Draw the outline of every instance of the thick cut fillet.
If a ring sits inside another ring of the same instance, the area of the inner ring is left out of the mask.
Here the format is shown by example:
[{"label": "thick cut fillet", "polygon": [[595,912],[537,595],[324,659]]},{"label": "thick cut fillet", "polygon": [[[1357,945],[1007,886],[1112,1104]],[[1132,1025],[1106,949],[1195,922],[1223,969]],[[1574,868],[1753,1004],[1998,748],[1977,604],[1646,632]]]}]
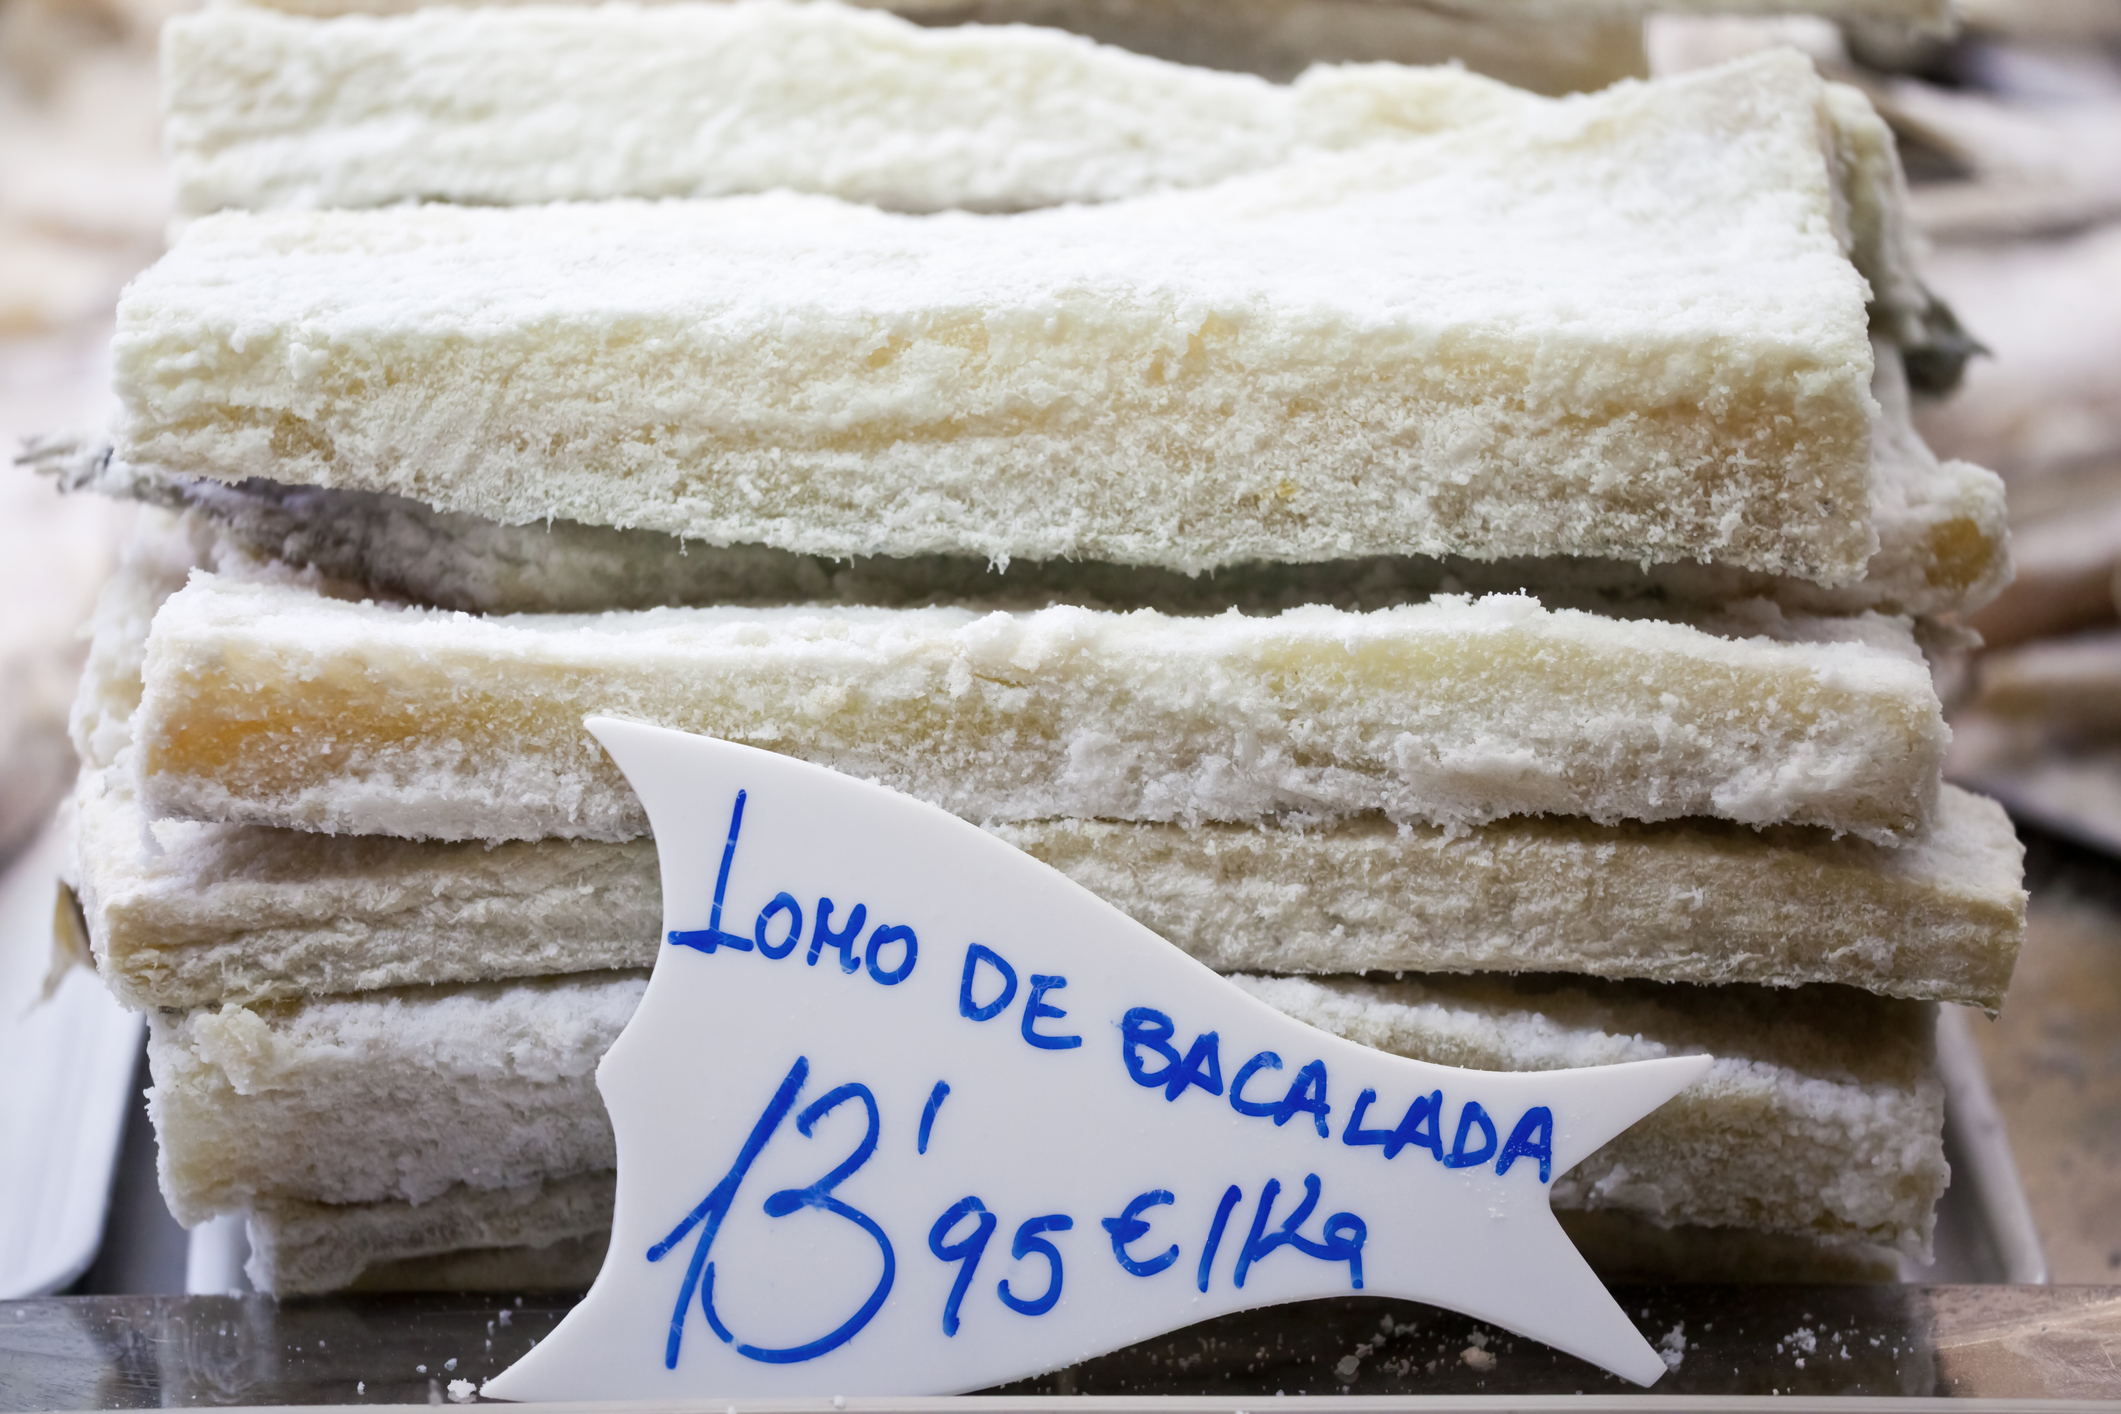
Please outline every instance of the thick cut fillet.
[{"label": "thick cut fillet", "polygon": [[[1249,978],[1239,984],[1291,1015],[1383,1049],[1476,1068],[1531,1070],[1713,1051],[1710,1075],[1553,1183],[1558,1206],[1633,1211],[1666,1224],[1701,1223],[1865,1241],[1916,1254],[1927,1250],[1935,1201],[1944,1184],[1941,1087],[1932,1072],[1934,1008],[1829,987],[1782,993],[1739,988],[1696,989],[1529,978],[1385,983]],[[337,1204],[436,1200],[458,1184],[493,1191],[612,1168],[613,1137],[591,1073],[646,986],[640,977],[597,977],[410,991],[150,1017],[150,1056],[165,1197],[182,1221],[284,1200]]]},{"label": "thick cut fillet", "polygon": [[116,460],[106,438],[67,435],[34,440],[22,459],[64,487],[193,511],[232,547],[410,602],[483,613],[571,612],[686,604],[822,602],[893,605],[961,599],[1029,606],[1060,602],[1202,614],[1235,607],[1251,612],[1316,602],[1365,609],[1418,600],[1444,588],[1570,597],[1667,615],[1761,597],[1800,613],[1968,614],[1991,602],[2013,577],[2001,478],[1961,461],[1938,462],[1908,421],[1908,385],[1898,350],[1877,340],[1870,508],[1880,545],[1859,581],[1831,589],[1803,579],[1695,562],[1645,565],[1583,558],[1476,560],[1391,555],[1299,565],[1244,562],[1206,576],[1093,561],[993,562],[950,554],[841,561],[754,545],[706,547],[657,531],[595,526],[564,520],[517,526],[384,493],[158,474]]},{"label": "thick cut fillet", "polygon": [[619,198],[715,197],[787,188],[907,211],[1018,210],[1197,186],[1305,156],[1515,115],[1540,98],[1455,67],[1319,66],[1288,84],[1149,58],[1051,29],[971,25],[933,28],[835,3],[428,9],[395,19],[313,20],[240,6],[175,17],[163,33],[167,141],[185,213],[301,207],[372,207],[413,200],[512,205]]},{"label": "thick cut fillet", "polygon": [[1961,461],[1939,462],[1908,423],[1908,388],[1899,352],[1880,340],[1873,386],[1881,411],[1874,424],[1870,508],[1880,545],[1859,581],[1830,589],[1799,578],[1691,562],[1647,565],[1579,558],[1476,560],[1386,556],[1295,565],[1248,562],[1205,575],[1092,561],[993,563],[982,558],[945,555],[839,561],[756,545],[705,547],[658,531],[617,529],[564,520],[517,526],[384,493],[158,474],[115,460],[107,439],[63,435],[32,441],[22,459],[63,486],[195,512],[230,546],[411,602],[484,613],[571,612],[693,604],[820,602],[893,605],[961,599],[1029,606],[1061,602],[1184,613],[1273,609],[1311,602],[1366,609],[1414,601],[1445,588],[1571,597],[1668,615],[1757,596],[1803,613],[1968,614],[1993,601],[2013,576],[2001,478]]},{"label": "thick cut fillet", "polygon": [[[1705,821],[1616,827],[1567,818],[1504,819],[1459,835],[1367,817],[1324,829],[1049,820],[996,826],[995,831],[1219,971],[1286,973],[1536,971],[1707,983],[1845,983],[1883,994],[2000,1007],[2024,931],[2021,849],[2007,816],[1991,801],[1946,787],[1932,828],[1897,850],[1787,827],[1763,832]],[[653,842],[441,843],[170,821],[149,828],[116,774],[88,773],[75,799],[80,893],[101,974],[123,1002],[141,1010],[650,965],[659,944],[662,908]]]},{"label": "thick cut fillet", "polygon": [[509,979],[651,965],[661,936],[660,884],[654,842],[514,841],[492,846],[183,822],[147,824],[118,771],[85,772],[73,800],[76,870],[72,883],[82,904],[99,973],[123,1003],[140,1011],[376,990],[411,984]]},{"label": "thick cut fillet", "polygon": [[[1679,602],[1725,602],[1744,596],[1768,596],[1793,611],[1832,614],[1878,609],[1917,615],[1967,614],[1992,602],[2012,581],[2014,573],[2003,480],[1993,472],[1964,461],[1938,459],[1913,426],[1907,358],[1889,342],[1879,338],[1873,390],[1880,408],[1872,428],[1873,464],[1869,506],[1880,544],[1861,581],[1830,589],[1799,579],[1768,577],[1719,565],[1670,564],[1635,570],[1584,562],[1572,572],[1578,581],[1609,595],[1648,593]],[[1485,587],[1478,566],[1460,577],[1471,587]],[[1508,568],[1507,563],[1488,567],[1491,574]]]},{"label": "thick cut fillet", "polygon": [[1882,994],[2001,1007],[2024,931],[2023,851],[2007,815],[1993,802],[1947,786],[1930,830],[1898,850],[1791,828],[1762,831],[1703,821],[1614,826],[1554,817],[1500,821],[1459,836],[1368,819],[1325,830],[1046,821],[992,828],[1222,972],[1300,973],[1529,971],[1709,984],[1839,982]]},{"label": "thick cut fillet", "polygon": [[276,1005],[150,1014],[151,1110],[157,1131],[161,1185],[173,1213],[186,1224],[274,1197],[348,1204],[393,1199],[422,1203],[458,1184],[493,1190],[615,1166],[613,1136],[593,1072],[639,1003],[644,976],[601,973],[455,988],[420,988]]},{"label": "thick cut fillet", "polygon": [[1873,333],[1906,349],[1910,377],[1919,390],[1939,397],[1957,388],[1969,358],[1984,349],[1961,326],[1955,311],[1928,288],[1921,271],[1928,250],[1917,228],[1896,137],[1863,90],[1847,84],[1829,83],[1825,89],[1838,171],[1846,198],[1849,249],[1870,286]]},{"label": "thick cut fillet", "polygon": [[257,1289],[284,1296],[349,1288],[394,1290],[583,1290],[594,1279],[607,1244],[616,1188],[612,1172],[592,1172],[498,1189],[458,1185],[420,1204],[397,1201],[333,1205],[293,1199],[263,1199],[249,1211],[246,1274]]},{"label": "thick cut fillet", "polygon": [[[377,206],[432,199],[487,206],[620,198],[713,197],[787,188],[907,211],[1020,210],[1191,187],[1313,155],[1535,112],[1551,101],[1452,65],[1320,64],[1288,83],[1152,59],[1048,29],[972,25],[933,28],[837,4],[758,2],[625,8],[436,8],[381,22],[357,16],[326,22],[233,5],[175,17],[163,31],[165,130],[183,212]],[[1852,260],[1873,288],[1873,315],[1888,335],[1922,345],[1933,300],[1921,284],[1904,180],[1890,134],[1860,90],[1830,84],[1825,99]]]},{"label": "thick cut fillet", "polygon": [[69,719],[71,741],[85,771],[111,766],[130,743],[132,723],[141,695],[141,674],[152,620],[169,596],[181,589],[195,569],[213,567],[235,568],[233,558],[219,553],[230,539],[207,517],[150,506],[141,511],[116,567],[100,591],[87,629],[91,640]]},{"label": "thick cut fillet", "polygon": [[489,618],[330,599],[294,587],[199,574],[154,617],[134,737],[149,816],[441,839],[630,838],[647,832],[638,800],[581,724],[594,712],[630,717],[785,752],[905,791],[976,821],[1073,817],[1196,822],[1286,815],[1317,820],[1370,812],[1462,828],[1513,814],[1553,813],[1610,821],[1712,815],[1749,824],[1803,823],[1897,844],[1927,823],[1948,735],[1927,669],[1901,620],[1753,620],[1749,629],[1847,640],[1800,642],[1721,637],[1687,625],[1545,610],[1526,596],[1452,597],[1362,615],[1309,606],[1271,617],[1174,618],[1150,611],[790,608],[657,610],[590,616]]},{"label": "thick cut fillet", "polygon": [[1841,585],[1859,579],[1878,544],[1870,512],[1871,371],[1862,281],[1841,250],[1820,80],[1786,53],[1438,135],[1330,155],[1201,189],[1006,216],[909,216],[785,193],[711,201],[217,215],[200,220],[127,292],[116,344],[120,459],[153,471],[373,489],[519,524],[556,517],[827,555],[955,553],[1007,558],[1083,557],[1191,571],[1250,560],[1311,561],[1391,553],[1703,560]]},{"label": "thick cut fillet", "polygon": [[[365,1253],[369,1264],[349,1289],[359,1292],[553,1292],[585,1292],[600,1271],[608,1246],[608,1232],[601,1229],[590,1234],[497,1247],[462,1248],[391,1261],[382,1261],[380,1245]],[[312,1230],[319,1245],[308,1248],[303,1256],[313,1260],[333,1252],[337,1210],[319,1206],[318,1228]],[[1815,1280],[1807,1266],[1784,1280]],[[393,1204],[373,1206],[411,1211],[417,1223],[418,1206]],[[247,1230],[256,1239],[262,1227],[254,1213]],[[1876,1281],[1894,1279],[1891,1266],[1885,1274],[1854,1279]],[[245,1264],[246,1276],[261,1267],[255,1256]],[[1837,1279],[1831,1272],[1822,1279]]]},{"label": "thick cut fillet", "polygon": [[[1966,614],[1992,601],[2013,578],[2003,480],[1993,472],[1956,458],[1940,462],[1912,425],[1909,381],[1901,360],[1882,355],[1874,388],[1882,409],[1873,429],[1874,461],[1871,507],[1882,545],[1865,578],[1874,586],[1874,605],[1913,614]],[[1809,601],[1801,592],[1783,596],[1791,608],[1828,612],[1856,607],[1857,600],[1845,597],[1839,605],[1830,598],[1836,591],[1813,590],[1820,597]]]}]

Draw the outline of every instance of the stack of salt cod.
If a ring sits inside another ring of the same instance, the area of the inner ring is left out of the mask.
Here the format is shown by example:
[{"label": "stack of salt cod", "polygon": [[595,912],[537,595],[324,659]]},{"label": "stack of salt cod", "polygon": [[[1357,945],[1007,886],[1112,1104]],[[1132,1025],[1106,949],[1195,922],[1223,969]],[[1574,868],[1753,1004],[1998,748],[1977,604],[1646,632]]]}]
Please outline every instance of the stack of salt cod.
[{"label": "stack of salt cod", "polygon": [[[218,10],[172,31],[172,140],[188,192],[237,209],[198,218],[120,307],[116,443],[73,449],[73,480],[160,504],[103,602],[79,707],[78,892],[103,976],[149,1015],[164,1190],[182,1220],[246,1211],[261,1287],[568,1284],[593,1272],[611,1206],[613,1145],[592,1070],[637,1001],[660,936],[655,863],[641,808],[580,723],[603,711],[768,747],[885,783],[990,827],[1289,1014],[1380,1048],[1467,1066],[1535,1069],[1709,1049],[1711,1077],[1563,1177],[1554,1198],[1593,1248],[1699,1271],[1870,1273],[1927,1249],[1944,1168],[1932,1003],[2002,1004],[2023,923],[2019,849],[2000,809],[1938,780],[1947,734],[1925,657],[2009,577],[1999,484],[1931,457],[1907,428],[1897,346],[1924,308],[1900,232],[1898,169],[1874,116],[1791,54],[1576,99],[1540,100],[1452,70],[1324,69],[1293,88],[1184,69],[1035,30],[919,31],[885,15],[766,5],[313,21]],[[583,46],[616,74],[735,44],[749,25],[774,38],[726,90],[559,83],[538,66]],[[474,73],[514,105],[488,132],[452,87]],[[554,204],[301,209],[412,197]],[[439,172],[385,150],[410,127]]]}]

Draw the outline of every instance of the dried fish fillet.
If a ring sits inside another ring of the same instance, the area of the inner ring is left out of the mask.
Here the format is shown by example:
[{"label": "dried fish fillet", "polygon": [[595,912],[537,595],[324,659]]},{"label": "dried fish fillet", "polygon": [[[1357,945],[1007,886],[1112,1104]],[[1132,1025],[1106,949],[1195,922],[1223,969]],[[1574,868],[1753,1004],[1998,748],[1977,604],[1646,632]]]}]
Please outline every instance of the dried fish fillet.
[{"label": "dried fish fillet", "polygon": [[[1992,802],[1946,786],[1932,828],[1898,850],[1791,828],[1764,832],[1696,820],[1656,826],[1605,826],[1560,816],[1498,821],[1456,836],[1430,827],[1402,830],[1372,816],[1317,830],[1046,819],[991,828],[1219,971],[1291,974],[1534,971],[1705,983],[1842,983],[1889,995],[2000,1007],[2024,932],[2023,854],[2007,815]],[[521,841],[489,846],[176,822],[149,827],[119,778],[92,772],[75,797],[79,886],[102,976],[124,1003],[145,1010],[651,965],[659,943],[662,905],[653,842]]]},{"label": "dried fish fillet", "polygon": [[1513,814],[1558,813],[1608,822],[1712,815],[1749,824],[1797,823],[1899,844],[1928,823],[1947,737],[1935,688],[1902,620],[1767,622],[1847,642],[1723,638],[1686,625],[1547,610],[1526,596],[1448,597],[1363,615],[1310,606],[1271,617],[1182,618],[1057,607],[1023,615],[962,609],[699,609],[494,619],[329,599],[296,587],[199,574],[155,615],[133,735],[149,816],[437,839],[631,838],[647,832],[639,801],[580,723],[593,712],[630,717],[782,751],[905,791],[976,821],[1074,817],[1183,822],[1382,814],[1461,829]]},{"label": "dried fish fillet", "polygon": [[1251,560],[1313,561],[1374,555],[1599,556],[1638,562],[1707,561],[1838,585],[1859,579],[1879,545],[1871,514],[1872,365],[1862,280],[1841,250],[1820,80],[1787,52],[1450,132],[1333,155],[1193,190],[1004,216],[909,216],[785,193],[713,201],[224,214],[199,220],[127,293],[116,343],[119,459],[154,472],[353,487],[522,524],[555,517],[826,555],[948,553],[1010,558],[1082,557],[1192,571]]},{"label": "dried fish fillet", "polygon": [[[1524,1071],[1713,1051],[1710,1075],[1554,1183],[1558,1206],[1633,1211],[1665,1224],[1704,1223],[1869,1242],[1924,1253],[1944,1181],[1941,1086],[1933,1074],[1934,1008],[1841,989],[1678,988],[1527,977],[1516,979],[1435,978],[1394,984],[1250,978],[1238,983],[1293,1016],[1378,1048],[1462,1066]],[[646,986],[641,977],[603,974],[577,979],[416,990],[151,1017],[150,1055],[165,1197],[185,1222],[266,1202],[359,1203],[435,1201],[459,1185],[498,1191],[612,1168],[612,1131],[591,1074]]]}]

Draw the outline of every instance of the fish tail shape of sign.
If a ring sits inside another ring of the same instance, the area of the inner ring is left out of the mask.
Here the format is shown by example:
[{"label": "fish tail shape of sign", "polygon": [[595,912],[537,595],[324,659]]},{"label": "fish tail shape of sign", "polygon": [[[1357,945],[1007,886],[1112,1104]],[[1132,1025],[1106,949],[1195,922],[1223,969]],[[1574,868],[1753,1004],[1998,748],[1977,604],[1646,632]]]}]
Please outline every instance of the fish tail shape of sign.
[{"label": "fish tail shape of sign", "polygon": [[1269,1008],[1055,871],[945,811],[815,765],[740,745],[612,718],[586,723],[640,793],[659,847],[666,935],[641,1005],[597,1072],[617,1137],[617,1192],[610,1250],[594,1286],[556,1330],[483,1390],[493,1398],[545,1401],[965,1392],[1044,1372],[1228,1312],[1361,1291],[1445,1306],[1556,1347],[1645,1386],[1667,1368],[1563,1234],[1549,1206],[1552,1180],[1705,1073],[1705,1055],[1528,1074],[1467,1071],[1387,1055],[1319,1031]]}]

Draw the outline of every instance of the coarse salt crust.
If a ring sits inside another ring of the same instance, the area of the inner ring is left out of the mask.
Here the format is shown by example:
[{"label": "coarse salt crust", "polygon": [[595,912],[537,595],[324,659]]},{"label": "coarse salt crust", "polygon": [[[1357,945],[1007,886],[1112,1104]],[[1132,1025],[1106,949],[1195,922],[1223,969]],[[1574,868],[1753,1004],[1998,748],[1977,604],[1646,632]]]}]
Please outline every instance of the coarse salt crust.
[{"label": "coarse salt crust", "polygon": [[[1889,995],[2001,1007],[2024,930],[2021,847],[2006,814],[1992,802],[1947,786],[1931,829],[1898,850],[1791,828],[1764,832],[1696,820],[1655,826],[1606,826],[1558,817],[1503,820],[1457,835],[1364,817],[1325,830],[1047,819],[990,828],[1220,972],[1282,973],[1539,971],[1705,983],[1842,983]],[[521,841],[489,846],[181,822],[148,826],[118,773],[88,773],[75,796],[78,886],[101,976],[124,1004],[144,1010],[652,965],[660,944],[661,897],[653,842]]]},{"label": "coarse salt crust", "polygon": [[[1557,1207],[1622,1209],[1665,1224],[1700,1223],[1873,1242],[1916,1255],[1927,1251],[1936,1198],[1944,1186],[1941,1086],[1931,1071],[1934,1009],[1837,988],[1778,993],[1739,988],[1699,989],[1526,977],[1387,983],[1240,978],[1238,984],[1295,1017],[1382,1049],[1485,1069],[1530,1070],[1714,1050],[1710,1075],[1554,1182]],[[359,1203],[434,1200],[458,1185],[493,1190],[611,1169],[613,1148],[607,1115],[590,1075],[637,1002],[645,978],[601,976],[387,993],[151,1016],[149,1051],[163,1190],[182,1222],[267,1201]]]},{"label": "coarse salt crust", "polygon": [[954,608],[676,609],[588,616],[489,618],[334,600],[291,586],[199,574],[154,617],[134,734],[143,801],[151,816],[438,839],[632,838],[647,832],[637,798],[580,723],[591,713],[623,716],[777,750],[902,790],[976,821],[1072,817],[1195,822],[1290,815],[1320,820],[1373,811],[1460,829],[1512,814],[1575,814],[1606,822],[1708,814],[1749,824],[1808,823],[1891,845],[1921,830],[1934,803],[1948,733],[1927,671],[1902,622],[1816,620],[1841,643],[1727,639],[1682,625],[1546,610],[1527,596],[1449,597],[1362,615],[1309,606],[1266,617],[1187,618],[1058,607],[1022,615]]},{"label": "coarse salt crust", "polygon": [[1872,360],[1861,279],[1840,250],[1820,80],[1787,52],[1463,129],[1320,158],[1194,190],[1006,216],[904,216],[786,192],[714,201],[219,215],[198,221],[124,297],[115,346],[120,458],[155,471],[375,489],[515,523],[558,517],[813,553],[1086,557],[1191,571],[1252,559],[1308,561],[1390,553],[1706,560],[1840,585],[1859,578],[1878,543],[1869,517]]}]

